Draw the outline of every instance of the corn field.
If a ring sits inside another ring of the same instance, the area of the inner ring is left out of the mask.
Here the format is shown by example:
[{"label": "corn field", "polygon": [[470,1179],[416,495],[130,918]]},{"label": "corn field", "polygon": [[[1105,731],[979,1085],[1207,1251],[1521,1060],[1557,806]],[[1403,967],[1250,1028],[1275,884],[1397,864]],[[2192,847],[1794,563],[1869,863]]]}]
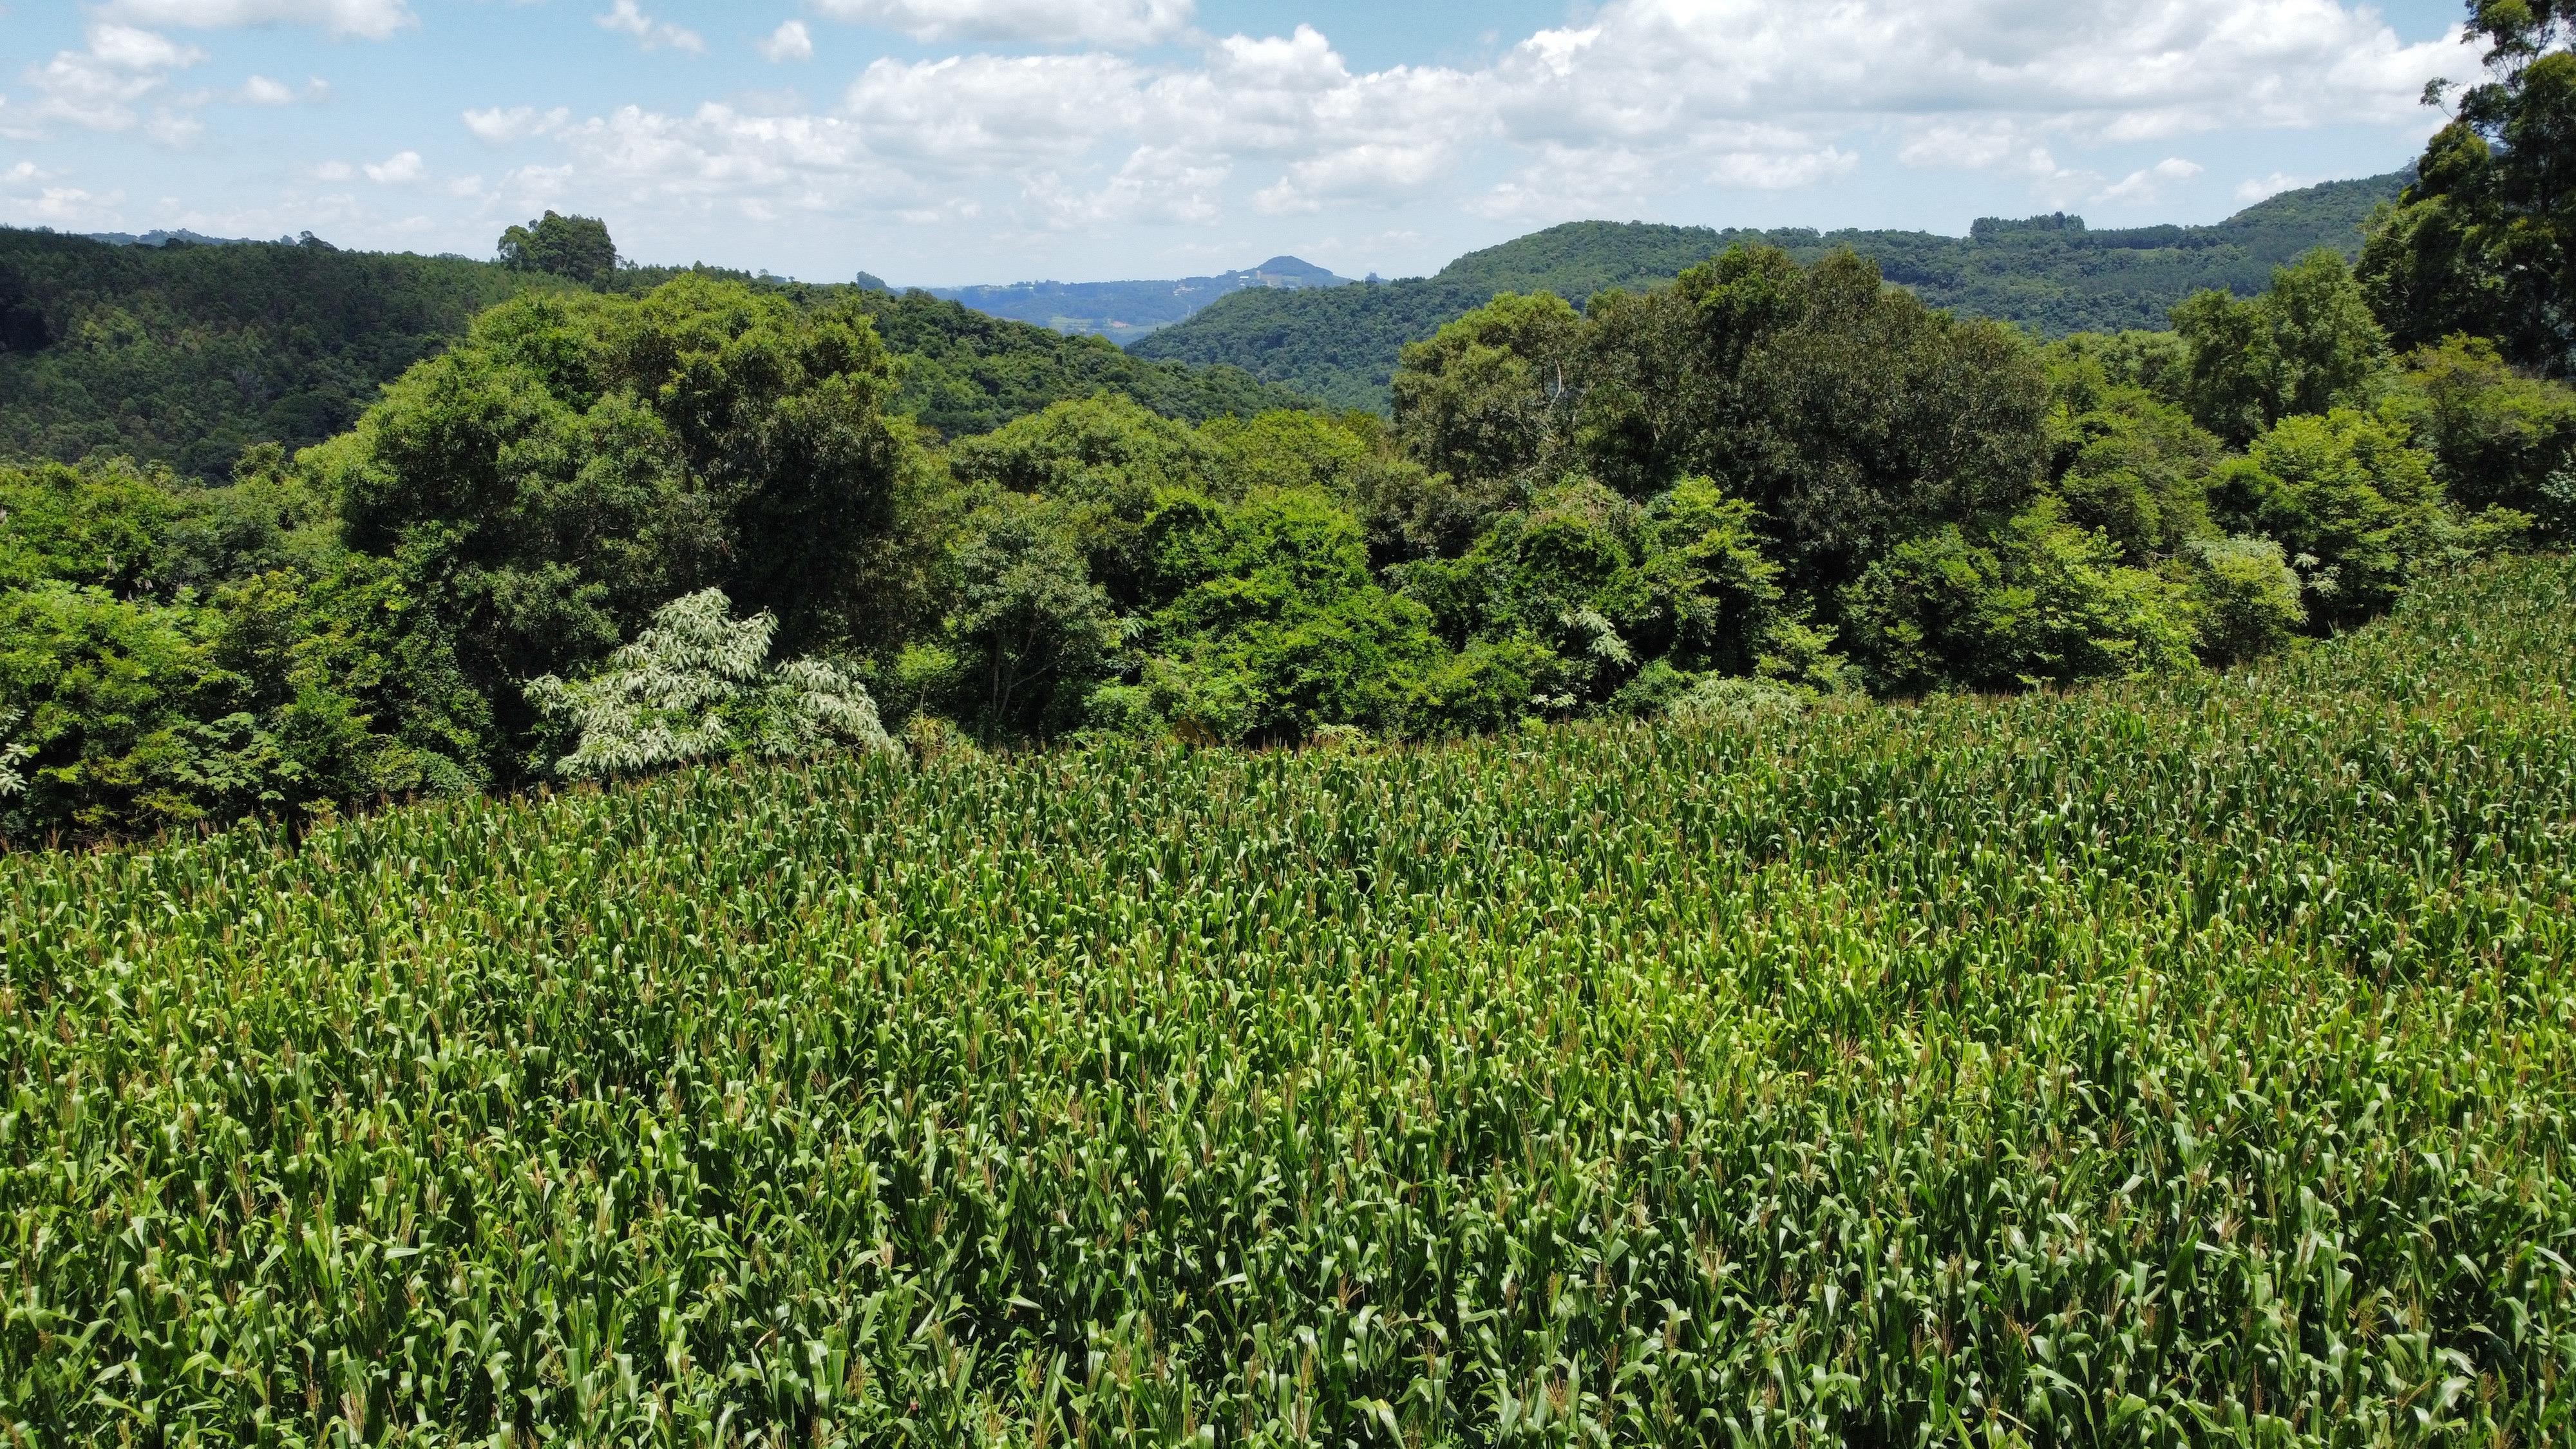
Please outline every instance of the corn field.
[{"label": "corn field", "polygon": [[1177,750],[705,770],[631,788],[400,809],[286,840],[254,830],[119,852],[0,860],[0,1440],[15,1445],[1938,1445],[2543,1446],[2576,1443],[2576,910],[2576,565],[2525,558],[2428,585],[2392,619],[2263,671],[2047,697],[1850,708],[1719,728],[1568,727],[1436,748],[1262,754]]}]

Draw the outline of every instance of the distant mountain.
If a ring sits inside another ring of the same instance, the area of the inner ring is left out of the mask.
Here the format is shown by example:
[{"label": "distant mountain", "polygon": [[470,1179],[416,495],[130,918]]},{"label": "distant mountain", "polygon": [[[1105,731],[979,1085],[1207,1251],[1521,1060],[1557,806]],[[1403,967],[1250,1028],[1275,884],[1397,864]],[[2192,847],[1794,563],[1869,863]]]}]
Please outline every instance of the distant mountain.
[{"label": "distant mountain", "polygon": [[[0,228],[0,458],[123,455],[207,479],[223,479],[251,444],[311,445],[345,430],[391,379],[450,344],[478,313],[528,287],[571,288],[572,284],[466,259],[341,251],[318,242],[211,244],[108,243],[68,234]],[[905,358],[897,404],[948,436],[982,432],[1058,401],[1118,390],[1167,415],[1190,420],[1308,405],[1308,398],[1238,371],[1138,359],[1106,341],[988,317],[917,291],[895,296],[874,288],[868,305],[890,349]],[[717,273],[820,304],[860,289],[758,282],[742,273]],[[685,270],[658,267],[621,270],[611,287],[640,292]]]},{"label": "distant mountain", "polygon": [[2216,225],[2093,231],[2080,218],[2061,214],[2016,221],[1981,219],[1966,238],[1898,231],[1728,230],[1633,223],[1574,222],[1462,257],[1431,278],[1329,290],[1230,294],[1193,316],[1132,345],[1139,357],[1237,366],[1335,405],[1382,410],[1400,350],[1500,292],[1554,291],[1580,303],[1598,291],[1656,286],[1735,244],[1773,245],[1809,262],[1843,246],[1878,262],[1889,279],[1937,306],[2026,325],[2044,335],[2163,327],[2172,307],[2197,290],[2217,288],[2248,296],[2264,288],[2273,268],[2322,245],[2357,254],[2367,218],[2410,179],[2400,173],[2283,193]]},{"label": "distant mountain", "polygon": [[[1187,319],[1222,297],[1248,290],[1289,292],[1352,285],[1348,280],[1296,258],[1282,255],[1251,269],[1180,280],[1083,283],[1041,282],[929,290],[931,294],[993,316],[1045,326],[1064,333],[1101,335],[1122,343],[1131,342]],[[862,285],[873,280],[862,273]]]},{"label": "distant mountain", "polygon": [[[174,242],[191,245],[216,246],[232,246],[257,244],[248,239],[218,238],[183,229],[178,231],[156,230],[140,234],[116,233],[101,233],[87,234],[84,239],[113,245],[161,248]],[[282,239],[290,244],[293,239]]]}]

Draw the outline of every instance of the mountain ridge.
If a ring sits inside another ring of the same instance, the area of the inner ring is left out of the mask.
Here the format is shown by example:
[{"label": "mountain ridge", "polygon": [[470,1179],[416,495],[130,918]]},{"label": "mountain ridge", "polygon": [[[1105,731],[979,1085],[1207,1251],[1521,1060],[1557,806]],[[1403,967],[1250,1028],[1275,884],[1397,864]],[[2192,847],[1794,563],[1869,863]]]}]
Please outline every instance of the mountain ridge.
[{"label": "mountain ridge", "polygon": [[1072,335],[1099,335],[1122,343],[1135,341],[1184,320],[1224,296],[1243,290],[1291,291],[1354,285],[1350,280],[1295,257],[1282,254],[1254,267],[1207,276],[1176,279],[1072,283],[1051,280],[951,288],[922,288],[931,295],[996,317],[1043,326]]},{"label": "mountain ridge", "polygon": [[1432,276],[1355,288],[1229,295],[1189,318],[1130,345],[1134,354],[1159,360],[1232,365],[1342,407],[1384,410],[1389,380],[1403,347],[1504,291],[1555,291],[1580,305],[1596,292],[1661,284],[1734,244],[1774,245],[1807,262],[1845,246],[1878,263],[1887,278],[1941,307],[2032,327],[2043,335],[2162,327],[2172,306],[2204,287],[2251,296],[2267,284],[2273,268],[2323,244],[2354,255],[2368,216],[2411,178],[2402,172],[2287,191],[2213,224],[2092,230],[2075,215],[1980,219],[1965,237],[1886,230],[1724,229],[1635,222],[1570,222],[1466,254]]}]

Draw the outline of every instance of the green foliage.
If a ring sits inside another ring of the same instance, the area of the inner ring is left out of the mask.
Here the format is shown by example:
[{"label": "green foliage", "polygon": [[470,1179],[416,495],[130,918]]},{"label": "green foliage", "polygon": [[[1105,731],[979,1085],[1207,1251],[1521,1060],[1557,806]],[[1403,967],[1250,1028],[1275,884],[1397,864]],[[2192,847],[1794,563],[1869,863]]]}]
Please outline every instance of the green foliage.
[{"label": "green foliage", "polygon": [[2176,309],[2172,319],[2187,353],[2179,400],[2202,426],[2239,447],[2285,417],[2365,404],[2390,363],[2387,341],[2342,257],[2321,250],[2275,274],[2272,287],[2256,299],[2242,302],[2218,292],[2199,293]]},{"label": "green foliage", "polygon": [[1850,587],[1843,611],[1847,640],[1873,689],[1907,696],[1945,687],[2005,689],[2164,673],[2189,665],[2197,639],[2188,598],[2180,588],[2154,573],[2124,566],[2111,539],[2068,522],[2052,498],[1984,538],[1973,539],[1956,526],[1899,545]]},{"label": "green foliage", "polygon": [[2322,246],[2351,257],[2373,208],[2398,195],[2403,176],[2324,184],[2272,198],[2219,225],[2090,232],[2075,218],[2040,218],[2030,223],[1981,221],[1969,238],[1893,232],[1785,230],[1763,232],[1595,222],[1570,223],[1460,258],[1433,278],[1362,287],[1235,293],[1133,345],[1138,356],[1238,367],[1341,408],[1386,409],[1401,351],[1502,293],[1555,293],[1583,306],[1607,291],[1653,289],[1733,247],[1782,249],[1808,265],[1846,248],[1877,264],[1885,276],[1936,307],[2022,325],[2048,336],[2162,327],[2175,304],[2212,287],[2246,297],[2261,291],[2272,270]]},{"label": "green foliage", "polygon": [[2005,516],[2027,497],[2045,454],[2046,377],[2028,345],[2001,327],[1954,319],[1882,284],[1875,268],[1846,252],[1804,268],[1783,252],[1737,249],[1650,298],[1601,299],[1581,318],[1554,297],[1499,299],[1411,351],[1396,384],[1398,439],[1428,469],[1528,489],[1582,471],[1643,502],[1689,476],[1715,477],[1761,512],[1794,583],[1831,588],[1888,541],[1951,521]]},{"label": "green foliage", "polygon": [[554,767],[562,779],[598,780],[740,756],[764,760],[799,759],[836,749],[892,751],[869,692],[831,663],[810,658],[769,665],[777,620],[765,614],[737,622],[722,591],[708,590],[671,602],[596,674],[570,684],[550,676],[530,682],[527,694],[543,713],[573,730],[578,746]]},{"label": "green foliage", "polygon": [[543,273],[596,288],[609,283],[619,266],[619,256],[606,224],[595,218],[562,216],[549,209],[542,218],[525,226],[511,225],[496,244],[502,265],[514,271]]},{"label": "green foliage", "polygon": [[2536,516],[2560,539],[2576,534],[2576,500],[2553,491],[2554,482],[2576,469],[2576,388],[2515,375],[2490,341],[2456,336],[2406,359],[2405,386],[2387,402],[2386,411],[2409,426],[2417,442],[2432,454],[2450,497],[2464,508],[2503,507]]},{"label": "green foliage", "polygon": [[2209,477],[2223,455],[2221,444],[2181,412],[2133,387],[2097,392],[2085,412],[2059,416],[2055,489],[2070,522],[2102,533],[2119,547],[2124,562],[2139,567],[2173,555],[2213,533],[2206,498]]},{"label": "green foliage", "polygon": [[1326,726],[1352,726],[1395,734],[1416,726],[1417,681],[1440,661],[1427,610],[1372,581],[1364,533],[1350,514],[1318,491],[1283,491],[1259,495],[1236,508],[1171,518],[1161,545],[1170,577],[1187,585],[1151,621],[1156,648],[1143,674],[1161,713],[1190,736],[1225,742],[1297,741]]},{"label": "green foliage", "polygon": [[2199,652],[2208,663],[2221,667],[2262,659],[2282,651],[2308,623],[2304,581],[2288,564],[2281,544],[2270,538],[2244,537],[2194,540],[2176,559],[2196,617]]},{"label": "green foliage", "polygon": [[2212,504],[2223,526],[2277,540],[2304,573],[2318,624],[2347,624],[2387,608],[2419,572],[2451,559],[2457,528],[2427,456],[2411,447],[2403,428],[2353,410],[2340,408],[2328,416],[2293,416],[2257,440],[2247,457],[2223,464],[2214,482]]},{"label": "green foliage", "polygon": [[345,430],[385,385],[462,333],[475,315],[531,284],[528,277],[464,259],[350,253],[313,245],[121,247],[48,233],[0,229],[0,315],[18,322],[0,322],[0,457],[78,461],[93,455],[121,455],[208,481],[224,481],[246,449],[265,442],[299,449]]},{"label": "green foliage", "polygon": [[2576,1233],[2576,735],[2576,578],[2562,559],[2519,559],[2427,586],[2383,623],[2256,671],[2167,677],[2076,695],[1766,709],[1678,728],[1583,725],[1430,749],[1103,752],[691,771],[626,789],[413,808],[309,832],[0,860],[0,1210],[10,1224],[0,1408],[24,1443],[798,1444],[1548,1444],[2557,1445],[2576,1414],[2576,1280],[2557,1245]]},{"label": "green foliage", "polygon": [[1581,376],[1582,317],[1561,298],[1549,293],[1526,296],[1506,293],[1442,328],[1430,341],[1407,348],[1391,386],[1398,432],[1411,454],[1431,470],[1475,478],[1526,479],[1553,464],[1563,466],[1562,446],[1570,439]]},{"label": "green foliage", "polygon": [[973,721],[986,737],[1047,737],[1081,725],[1091,692],[1107,679],[1123,634],[1110,596],[1094,579],[1077,540],[1100,537],[1098,515],[1070,506],[1007,493],[969,518],[952,557],[951,614],[946,623],[947,648],[911,658],[911,681],[922,697]]},{"label": "green foliage", "polygon": [[[1063,336],[1045,328],[989,317],[917,290],[901,295],[859,292],[858,299],[888,347],[903,358],[896,406],[949,438],[986,433],[1057,403],[1114,391],[1164,416],[1193,423],[1230,415],[1249,416],[1308,405],[1303,393],[1257,379],[1239,368],[1141,359],[1096,336]],[[849,290],[837,289],[811,289],[838,298]]]},{"label": "green foliage", "polygon": [[352,546],[376,554],[410,547],[439,582],[431,602],[452,629],[463,666],[514,735],[534,725],[513,696],[517,684],[546,674],[573,674],[604,658],[670,599],[714,586],[749,608],[779,617],[784,645],[801,653],[872,634],[919,603],[871,584],[903,576],[872,567],[899,533],[902,498],[927,469],[907,427],[889,414],[894,366],[855,305],[807,312],[782,295],[688,277],[636,300],[574,295],[523,298],[490,312],[453,351],[405,376],[349,435],[316,452],[311,466],[339,504]]},{"label": "green foliage", "polygon": [[0,820],[0,836],[23,843],[54,837],[82,839],[228,821],[246,814],[300,814],[379,796],[471,789],[489,734],[487,711],[463,684],[444,642],[413,604],[398,563],[342,554],[312,496],[292,475],[253,471],[231,488],[204,489],[170,475],[115,465],[0,470],[0,710],[23,722],[17,748],[33,767]]},{"label": "green foliage", "polygon": [[[2576,58],[2567,49],[2576,21],[2554,0],[2472,0],[2467,39],[2486,42],[2486,80],[2461,92],[2453,121],[2429,141],[2414,182],[2375,224],[2361,264],[2374,304],[2400,347],[2433,347],[2454,334],[2490,336],[2517,366],[2562,375],[2576,372],[2576,187],[2570,187],[2570,156],[2576,156]],[[2438,102],[2447,84],[2436,82],[2426,99]]]}]

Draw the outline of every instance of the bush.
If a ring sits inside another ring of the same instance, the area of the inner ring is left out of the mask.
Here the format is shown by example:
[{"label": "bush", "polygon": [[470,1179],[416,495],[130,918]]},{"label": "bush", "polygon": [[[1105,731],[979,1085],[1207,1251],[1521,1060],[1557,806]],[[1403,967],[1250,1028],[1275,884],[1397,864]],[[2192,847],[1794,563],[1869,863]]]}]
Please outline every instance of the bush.
[{"label": "bush", "polygon": [[889,754],[894,751],[866,688],[836,666],[814,659],[793,660],[772,668],[767,662],[778,624],[767,614],[736,622],[723,592],[711,589],[676,600],[656,613],[652,624],[593,677],[571,684],[548,676],[528,685],[529,698],[545,714],[576,732],[579,747],[555,763],[555,774],[571,780],[604,779],[716,759],[744,756],[770,760],[806,757],[836,748]]},{"label": "bush", "polygon": [[2152,573],[2122,566],[2115,546],[2104,535],[2069,524],[2055,500],[2046,500],[1982,542],[1954,528],[1900,545],[1845,595],[1846,632],[1871,687],[1885,694],[1917,694],[1942,688],[2012,689],[2149,673],[2190,664],[2195,633],[2182,589]]},{"label": "bush", "polygon": [[2224,667],[2267,657],[2283,649],[2308,621],[2301,579],[2287,564],[2280,544],[2268,538],[2241,537],[2194,542],[2179,555],[2179,571],[2197,618],[2200,656],[2210,665]]},{"label": "bush", "polygon": [[2563,481],[2576,466],[2576,388],[2517,376],[2491,342],[2457,335],[2406,359],[2405,386],[2390,399],[2385,412],[2408,427],[2417,443],[2431,454],[2449,497],[2462,508],[2504,507],[2537,517],[2554,538],[2576,533],[2576,512],[2567,509]]},{"label": "bush", "polygon": [[2403,427],[2348,408],[2329,415],[2290,417],[2257,439],[2248,456],[2223,464],[2213,484],[2212,504],[2223,527],[2276,539],[2303,572],[2318,626],[2350,623],[2383,611],[2422,569],[2447,555],[2452,519],[2429,456],[2411,447]]}]

